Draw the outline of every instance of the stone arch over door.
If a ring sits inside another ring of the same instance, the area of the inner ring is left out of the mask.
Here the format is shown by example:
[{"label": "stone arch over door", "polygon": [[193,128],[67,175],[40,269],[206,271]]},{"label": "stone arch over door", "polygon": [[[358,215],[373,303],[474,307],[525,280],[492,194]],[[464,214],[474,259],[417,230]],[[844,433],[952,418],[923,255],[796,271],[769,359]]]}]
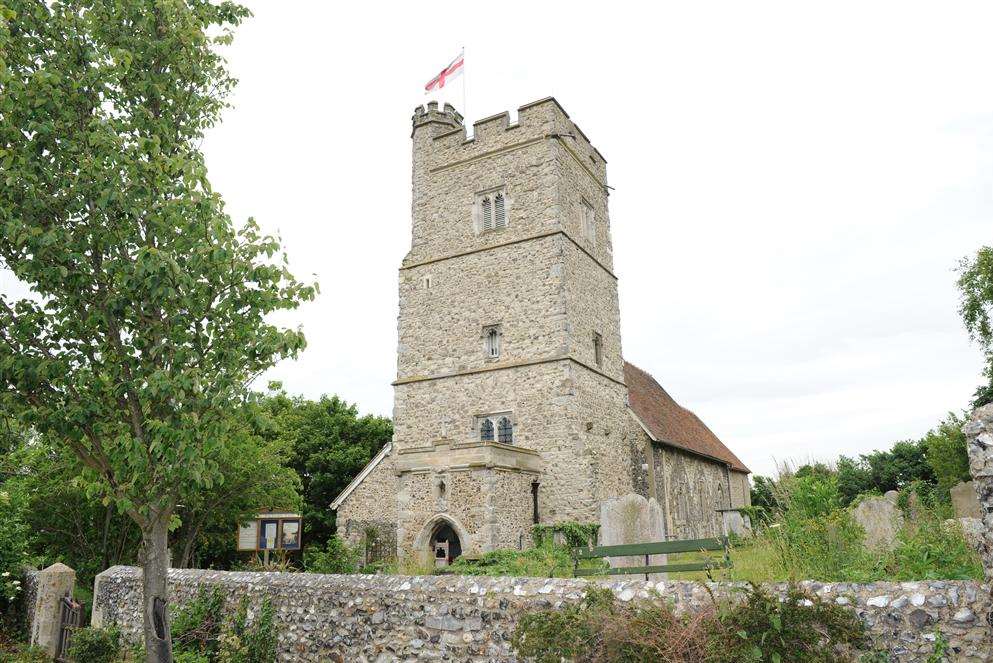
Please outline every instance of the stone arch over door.
[{"label": "stone arch over door", "polygon": [[424,564],[432,562],[433,556],[431,548],[432,536],[439,527],[447,525],[452,529],[459,540],[461,545],[461,550],[463,554],[472,547],[471,538],[464,526],[458,520],[447,514],[438,513],[429,518],[420,530],[414,541],[414,553],[418,562]]}]

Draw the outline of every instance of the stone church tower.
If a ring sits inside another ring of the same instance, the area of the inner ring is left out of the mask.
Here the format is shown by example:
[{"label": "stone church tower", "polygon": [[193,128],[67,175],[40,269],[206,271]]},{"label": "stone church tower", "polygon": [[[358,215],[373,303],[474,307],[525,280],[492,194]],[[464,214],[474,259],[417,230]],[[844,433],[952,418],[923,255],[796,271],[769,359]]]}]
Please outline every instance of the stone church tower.
[{"label": "stone church tower", "polygon": [[[358,528],[395,523],[395,547],[401,556],[433,557],[441,544],[451,557],[530,545],[532,524],[568,521],[598,522],[601,501],[635,492],[656,498],[664,479],[648,481],[653,435],[631,411],[621,347],[617,282],[613,266],[605,160],[553,98],[522,106],[514,124],[506,112],[478,121],[469,140],[460,115],[450,105],[419,107],[412,118],[412,244],[400,267],[397,377],[395,386],[394,439],[331,505],[338,510],[339,532],[354,540]],[[726,482],[730,461],[724,460],[721,479]]]}]

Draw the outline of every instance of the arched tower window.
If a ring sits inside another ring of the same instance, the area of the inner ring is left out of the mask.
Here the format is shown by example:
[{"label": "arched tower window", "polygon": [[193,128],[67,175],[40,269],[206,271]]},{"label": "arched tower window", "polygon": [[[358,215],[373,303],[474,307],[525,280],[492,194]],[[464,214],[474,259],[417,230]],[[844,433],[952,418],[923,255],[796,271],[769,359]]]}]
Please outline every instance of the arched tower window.
[{"label": "arched tower window", "polygon": [[501,349],[500,347],[501,333],[498,325],[488,327],[484,328],[484,339],[485,353],[487,358],[494,359],[499,358]]},{"label": "arched tower window", "polygon": [[508,417],[501,417],[498,421],[498,426],[497,431],[498,441],[502,443],[509,444],[513,444],[513,425],[511,421]]},{"label": "arched tower window", "polygon": [[481,441],[494,441],[494,426],[492,420],[485,418],[480,423],[480,437]]}]

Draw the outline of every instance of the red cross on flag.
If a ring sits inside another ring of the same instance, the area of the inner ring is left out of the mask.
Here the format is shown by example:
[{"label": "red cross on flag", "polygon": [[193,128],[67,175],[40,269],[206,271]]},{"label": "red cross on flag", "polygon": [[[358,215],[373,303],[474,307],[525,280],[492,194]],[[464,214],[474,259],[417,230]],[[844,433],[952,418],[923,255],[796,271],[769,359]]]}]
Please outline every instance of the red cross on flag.
[{"label": "red cross on flag", "polygon": [[428,82],[425,86],[425,95],[432,91],[443,89],[447,82],[463,74],[464,60],[464,49],[456,58],[437,75]]}]

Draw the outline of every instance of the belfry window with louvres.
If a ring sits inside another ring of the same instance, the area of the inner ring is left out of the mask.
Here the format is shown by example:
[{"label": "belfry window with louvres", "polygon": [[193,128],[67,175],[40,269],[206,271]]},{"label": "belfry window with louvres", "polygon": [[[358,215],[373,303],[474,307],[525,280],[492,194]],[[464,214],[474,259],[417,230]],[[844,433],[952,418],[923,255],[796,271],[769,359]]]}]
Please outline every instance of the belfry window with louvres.
[{"label": "belfry window with louvres", "polygon": [[476,194],[473,212],[476,230],[480,234],[500,230],[508,226],[509,199],[504,188],[501,187]]}]

